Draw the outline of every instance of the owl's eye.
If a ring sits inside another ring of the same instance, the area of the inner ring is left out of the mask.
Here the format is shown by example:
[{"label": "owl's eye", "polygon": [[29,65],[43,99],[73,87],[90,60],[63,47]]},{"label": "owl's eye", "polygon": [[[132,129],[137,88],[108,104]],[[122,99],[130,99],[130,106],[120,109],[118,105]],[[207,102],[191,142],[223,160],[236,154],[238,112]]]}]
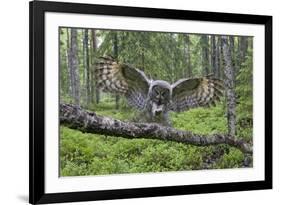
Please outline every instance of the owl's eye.
[{"label": "owl's eye", "polygon": [[154,90],[154,91],[156,95],[159,95],[160,92],[159,91],[156,87]]}]

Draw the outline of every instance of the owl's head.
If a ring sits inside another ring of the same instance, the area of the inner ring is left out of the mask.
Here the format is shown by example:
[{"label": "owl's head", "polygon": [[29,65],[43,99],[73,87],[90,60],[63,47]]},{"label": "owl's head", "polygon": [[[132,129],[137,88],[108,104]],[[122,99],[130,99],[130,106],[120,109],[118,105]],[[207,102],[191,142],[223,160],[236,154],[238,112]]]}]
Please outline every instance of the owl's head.
[{"label": "owl's head", "polygon": [[157,80],[152,82],[149,91],[149,95],[150,101],[152,104],[152,114],[155,115],[161,114],[164,110],[164,107],[170,102],[171,98],[172,90],[171,86],[168,82],[160,80]]}]

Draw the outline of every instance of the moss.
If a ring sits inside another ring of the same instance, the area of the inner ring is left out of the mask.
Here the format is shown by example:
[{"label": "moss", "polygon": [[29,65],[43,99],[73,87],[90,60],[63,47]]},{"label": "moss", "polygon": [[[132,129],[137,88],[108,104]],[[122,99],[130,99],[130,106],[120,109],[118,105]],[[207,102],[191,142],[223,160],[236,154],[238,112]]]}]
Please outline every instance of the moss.
[{"label": "moss", "polygon": [[[126,139],[94,134],[85,133],[62,126],[60,128],[60,170],[62,176],[100,175],[111,174],[172,171],[195,170],[210,168],[217,168],[215,169],[241,167],[244,157],[242,152],[236,149],[225,145],[217,146],[200,147],[173,142],[147,139]],[[171,117],[174,127],[179,129],[188,130],[201,134],[224,133],[227,131],[227,124],[222,103],[216,107],[208,108],[200,108],[180,113],[171,113]],[[98,114],[112,117],[123,120],[131,120],[135,114],[132,110],[123,107],[118,111],[115,110],[113,102],[109,100],[104,102],[92,109]]]}]

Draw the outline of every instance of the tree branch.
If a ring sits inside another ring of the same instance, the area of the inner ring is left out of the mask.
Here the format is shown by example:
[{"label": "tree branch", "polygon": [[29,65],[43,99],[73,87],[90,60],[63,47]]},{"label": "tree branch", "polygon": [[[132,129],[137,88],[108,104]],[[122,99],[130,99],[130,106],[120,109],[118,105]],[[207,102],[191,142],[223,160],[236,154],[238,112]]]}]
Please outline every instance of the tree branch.
[{"label": "tree branch", "polygon": [[115,137],[121,137],[131,139],[136,138],[157,139],[162,140],[166,140],[178,142],[200,146],[215,145],[220,144],[227,144],[231,146],[235,147],[239,149],[245,153],[252,153],[252,146],[241,139],[235,139],[231,136],[222,134],[204,135],[195,134],[189,131],[185,131],[179,130],[169,127],[165,127],[158,124],[152,123],[141,123],[125,122],[107,117],[103,116],[99,116],[92,112],[84,110],[77,106],[68,104],[60,104],[60,122],[65,125],[71,128],[77,129],[84,132],[99,134],[108,135]]}]

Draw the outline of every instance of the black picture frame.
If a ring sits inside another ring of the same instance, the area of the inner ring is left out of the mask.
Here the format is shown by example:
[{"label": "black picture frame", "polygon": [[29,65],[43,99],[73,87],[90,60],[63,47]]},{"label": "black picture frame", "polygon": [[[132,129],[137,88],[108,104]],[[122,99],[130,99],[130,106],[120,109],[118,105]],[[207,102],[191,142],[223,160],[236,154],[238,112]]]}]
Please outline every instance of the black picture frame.
[{"label": "black picture frame", "polygon": [[[238,14],[207,12],[146,8],[84,4],[40,1],[34,1],[29,4],[30,20],[30,31],[29,35],[30,49],[30,71],[29,75],[30,79],[30,105],[29,109],[30,121],[30,139],[29,150],[30,154],[29,177],[29,203],[34,204],[98,200],[146,197],[176,195],[206,193],[268,189],[272,188],[272,16]],[[83,14],[93,14],[117,16],[146,17],[154,18],[173,19],[192,20],[213,22],[242,23],[264,25],[265,29],[265,114],[265,180],[261,181],[255,181],[228,183],[211,184],[189,185],[161,187],[128,189],[97,191],[88,191],[61,193],[45,193],[45,166],[44,162],[45,148],[44,140],[46,136],[44,135],[45,127],[45,77],[44,66],[45,62],[44,51],[45,27],[44,16],[46,12],[78,13]]]}]

